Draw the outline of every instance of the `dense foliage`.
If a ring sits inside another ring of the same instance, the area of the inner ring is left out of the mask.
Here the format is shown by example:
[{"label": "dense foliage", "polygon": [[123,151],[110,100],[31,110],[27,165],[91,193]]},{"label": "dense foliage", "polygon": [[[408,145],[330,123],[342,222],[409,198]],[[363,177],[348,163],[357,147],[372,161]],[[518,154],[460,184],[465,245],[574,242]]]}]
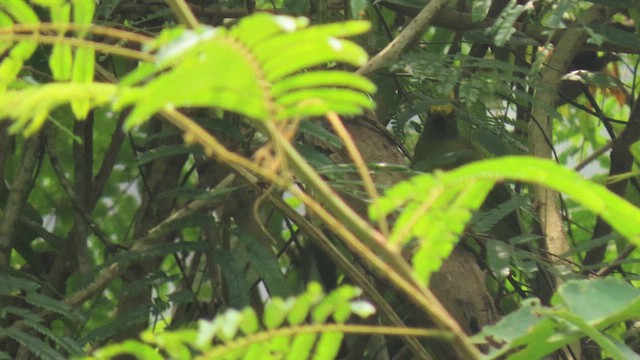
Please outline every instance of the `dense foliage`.
[{"label": "dense foliage", "polygon": [[404,358],[437,359],[640,358],[636,319],[640,314],[640,294],[636,280],[640,222],[638,171],[640,124],[637,71],[640,60],[640,4],[633,0],[564,0],[542,1],[490,0],[431,0],[331,1],[319,0],[154,2],[118,0],[7,0],[0,2],[0,290],[0,359],[120,358],[124,355],[141,359],[263,359]]}]

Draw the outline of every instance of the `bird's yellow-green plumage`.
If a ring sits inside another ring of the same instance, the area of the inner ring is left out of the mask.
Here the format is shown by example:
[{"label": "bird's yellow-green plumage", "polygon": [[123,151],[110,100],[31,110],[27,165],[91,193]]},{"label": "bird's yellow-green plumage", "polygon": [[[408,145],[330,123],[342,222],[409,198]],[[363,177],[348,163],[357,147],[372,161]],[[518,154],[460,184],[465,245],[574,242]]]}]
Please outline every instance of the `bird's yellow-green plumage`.
[{"label": "bird's yellow-green plumage", "polygon": [[[485,154],[480,148],[467,139],[460,135],[454,109],[445,107],[431,108],[422,133],[414,149],[414,170],[428,172],[438,169],[449,170],[465,164],[483,159]],[[491,230],[491,236],[503,241],[507,241],[512,238],[522,234],[516,213],[511,214],[497,222]],[[490,192],[480,210],[487,211],[507,202],[512,198],[512,194],[504,184],[498,184]]]},{"label": "bird's yellow-green plumage", "polygon": [[[461,135],[458,128],[455,111],[445,108],[432,108],[426,122],[422,133],[414,149],[414,161],[413,168],[418,171],[449,170],[467,163],[483,159],[486,152]],[[521,225],[516,212],[512,212],[496,221],[486,235],[497,240],[507,242],[511,239],[523,234]],[[554,290],[553,281],[547,270],[542,266],[538,265],[538,270],[532,280],[531,285],[534,293],[545,301],[549,299]],[[485,200],[480,210],[486,212],[496,208],[504,204],[513,198],[513,194],[505,184],[496,184]],[[533,248],[527,244],[522,247],[529,251],[534,252]]]},{"label": "bird's yellow-green plumage", "polygon": [[434,107],[431,110],[424,126],[423,130],[414,150],[414,169],[420,171],[431,171],[437,169],[448,170],[470,162],[479,160],[483,157],[480,149],[469,141],[461,136],[458,129],[455,117],[455,113],[452,108],[442,107]]}]

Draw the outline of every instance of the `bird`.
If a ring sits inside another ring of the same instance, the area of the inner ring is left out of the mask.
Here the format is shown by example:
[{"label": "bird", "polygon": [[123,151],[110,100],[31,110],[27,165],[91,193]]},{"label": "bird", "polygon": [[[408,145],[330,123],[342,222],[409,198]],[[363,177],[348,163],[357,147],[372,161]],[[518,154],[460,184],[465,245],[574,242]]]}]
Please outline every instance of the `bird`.
[{"label": "bird", "polygon": [[[460,166],[486,158],[484,151],[474,143],[460,134],[456,118],[456,112],[453,106],[449,105],[431,107],[419,139],[414,147],[413,170],[423,172],[431,172],[435,170],[450,170]],[[516,213],[512,212],[495,223],[489,235],[505,242],[523,233]],[[514,196],[505,184],[497,184],[488,195],[480,210],[487,211],[494,209],[510,200]]]},{"label": "bird", "polygon": [[[421,135],[414,148],[413,165],[413,170],[423,172],[431,172],[437,170],[450,170],[460,166],[487,158],[487,152],[467,138],[461,135],[458,127],[455,108],[451,105],[430,107]],[[489,225],[482,230],[487,233],[475,234],[474,239],[495,240],[499,242],[509,243],[513,239],[524,234],[517,212],[512,210],[505,215],[505,211],[497,211],[496,218],[488,221]],[[553,280],[545,266],[539,262],[538,257],[529,255],[524,256],[518,255],[520,268],[526,267],[534,273],[528,273],[533,293],[545,303],[549,300],[554,290]],[[504,183],[497,183],[491,190],[480,208],[481,212],[487,213],[514,199],[515,193]],[[537,247],[530,243],[514,246],[512,255],[521,250],[528,254],[535,254]],[[494,272],[498,279],[505,277],[506,273],[496,273],[494,268]],[[535,262],[530,266],[524,265],[524,262]],[[462,243],[469,245],[469,240]]]}]

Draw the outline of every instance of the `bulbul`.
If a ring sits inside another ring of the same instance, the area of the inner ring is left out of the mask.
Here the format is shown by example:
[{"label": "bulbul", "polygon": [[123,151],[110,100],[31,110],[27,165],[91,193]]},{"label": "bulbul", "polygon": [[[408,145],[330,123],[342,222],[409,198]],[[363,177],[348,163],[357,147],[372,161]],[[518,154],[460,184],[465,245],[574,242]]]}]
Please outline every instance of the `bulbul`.
[{"label": "bulbul", "polygon": [[[448,106],[433,108],[429,114],[420,137],[414,149],[414,159],[413,170],[428,172],[438,169],[449,170],[465,164],[483,159],[485,155],[480,148],[460,135],[453,108]],[[512,238],[522,234],[516,213],[512,213],[497,222],[493,227],[490,235],[499,240],[507,242]],[[488,195],[480,210],[488,211],[512,199],[512,194],[504,184],[497,184]]]},{"label": "bulbul", "polygon": [[[460,134],[457,124],[455,112],[451,106],[433,107],[428,115],[419,139],[414,149],[413,170],[428,172],[438,169],[443,170],[449,170],[465,164],[483,159],[485,153],[477,146]],[[499,241],[508,242],[515,237],[523,234],[518,217],[514,211],[495,222],[487,235]],[[499,183],[491,190],[481,207],[480,211],[487,211],[494,209],[512,199],[513,195],[505,184]],[[535,293],[545,301],[553,293],[551,278],[545,268],[539,265],[537,274],[532,280]]]}]

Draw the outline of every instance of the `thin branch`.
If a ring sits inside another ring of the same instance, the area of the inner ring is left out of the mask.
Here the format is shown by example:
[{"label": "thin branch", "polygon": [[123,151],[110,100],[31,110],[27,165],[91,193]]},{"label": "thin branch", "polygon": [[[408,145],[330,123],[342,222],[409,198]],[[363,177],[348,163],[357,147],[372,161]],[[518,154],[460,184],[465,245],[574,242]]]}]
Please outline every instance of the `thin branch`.
[{"label": "thin branch", "polygon": [[[370,171],[366,164],[351,135],[347,130],[337,114],[333,113],[329,113],[326,117],[336,133],[342,140],[349,155],[353,161],[363,182],[366,191],[372,202],[378,204],[379,195],[375,187],[375,184],[371,176]],[[389,227],[385,217],[380,217],[378,225],[383,235],[388,236],[389,232]]]},{"label": "thin branch", "polygon": [[437,13],[450,1],[448,0],[431,0],[397,37],[382,50],[367,62],[367,63],[357,70],[357,74],[367,75],[385,66],[389,61],[397,59],[401,53],[403,53],[411,43],[421,36]]},{"label": "thin branch", "polygon": [[10,189],[5,206],[0,213],[2,216],[0,219],[0,266],[10,266],[11,251],[13,247],[13,239],[16,227],[29,194],[32,189],[32,179],[34,171],[36,167],[41,149],[41,136],[37,135],[29,138],[24,141],[20,166],[17,170]]},{"label": "thin branch", "polygon": [[579,171],[581,170],[589,164],[611,149],[613,145],[613,141],[610,140],[604,145],[597,149],[586,158],[579,163],[574,168],[575,171]]},{"label": "thin branch", "polygon": [[200,24],[196,18],[188,5],[185,0],[166,0],[172,11],[182,25],[184,25],[189,29],[195,29]]},{"label": "thin branch", "polygon": [[[393,325],[400,327],[406,327],[403,321],[387,301],[370,281],[365,274],[356,267],[353,262],[346,258],[342,252],[338,249],[335,246],[318,227],[313,225],[310,221],[289,206],[283,199],[268,192],[268,197],[272,204],[280,210],[288,218],[295,222],[299,229],[312,239],[317,246],[328,255],[335,264],[345,272],[346,276],[350,278],[356,285],[363,289],[364,293],[375,303],[378,309],[382,311]],[[425,359],[431,359],[430,355],[426,353],[423,346],[413,336],[406,336],[405,340],[416,356],[420,356]]]},{"label": "thin branch", "polygon": [[[216,204],[220,199],[215,197],[205,198],[202,200],[195,200],[182,208],[174,212],[163,221],[154,227],[147,233],[143,236],[135,240],[134,244],[128,252],[129,254],[144,253],[145,249],[156,244],[157,240],[167,233],[173,231],[173,225],[177,222],[191,215],[199,212]],[[65,303],[76,306],[103,289],[127,269],[127,265],[121,264],[116,262],[104,269],[98,274],[93,282],[84,288],[76,292],[65,299]],[[214,193],[220,189],[229,186],[236,177],[231,173],[209,192]]]},{"label": "thin branch", "polygon": [[109,252],[115,251],[116,247],[108,238],[108,237],[93,220],[90,215],[86,212],[84,207],[79,202],[76,192],[66,176],[61,164],[53,139],[47,139],[46,144],[46,151],[49,157],[50,163],[59,182],[62,188],[68,197],[74,210],[82,219],[103,244]]},{"label": "thin branch", "polygon": [[[636,100],[627,124],[625,128],[617,139],[613,143],[611,154],[611,164],[609,177],[630,172],[633,164],[634,158],[630,151],[630,146],[640,139],[640,97]],[[600,263],[604,260],[604,256],[606,249],[606,244],[593,248],[588,251],[585,257],[583,264],[587,266]],[[611,232],[612,227],[599,216],[593,232],[592,239],[597,239]],[[627,189],[628,179],[624,179],[607,185],[608,189],[619,196],[623,197]]]}]

